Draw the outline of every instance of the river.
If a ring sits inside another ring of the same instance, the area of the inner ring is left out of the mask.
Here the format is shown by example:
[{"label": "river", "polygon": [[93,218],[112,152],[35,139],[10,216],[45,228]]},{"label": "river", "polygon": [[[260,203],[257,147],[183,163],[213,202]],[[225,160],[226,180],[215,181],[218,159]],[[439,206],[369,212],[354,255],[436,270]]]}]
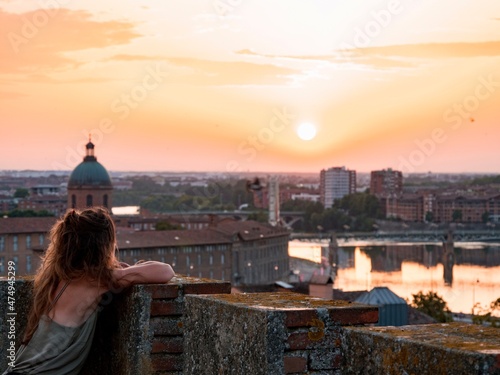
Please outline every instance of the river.
[{"label": "river", "polygon": [[[452,312],[471,314],[474,305],[476,314],[489,306],[491,302],[500,297],[500,244],[480,243],[455,243],[451,261],[445,259],[442,245],[436,243],[422,244],[400,243],[340,243],[333,259],[337,267],[337,274],[334,281],[334,288],[349,291],[369,290],[377,286],[385,286],[401,297],[411,302],[415,293],[433,291],[444,299]],[[311,271],[321,272],[321,256],[328,256],[328,243],[294,241],[289,242],[289,253],[291,257],[305,259],[318,264],[300,269],[303,279],[310,277]]]}]

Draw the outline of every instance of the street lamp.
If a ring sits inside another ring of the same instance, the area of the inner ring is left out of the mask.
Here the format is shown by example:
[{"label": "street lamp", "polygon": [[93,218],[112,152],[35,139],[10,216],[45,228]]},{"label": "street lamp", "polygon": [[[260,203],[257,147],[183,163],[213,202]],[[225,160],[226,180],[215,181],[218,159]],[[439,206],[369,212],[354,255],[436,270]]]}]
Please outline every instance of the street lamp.
[{"label": "street lamp", "polygon": [[476,283],[479,283],[479,279],[477,279],[475,284],[474,282],[473,285],[473,299],[472,314],[474,317],[475,313],[475,287]]}]

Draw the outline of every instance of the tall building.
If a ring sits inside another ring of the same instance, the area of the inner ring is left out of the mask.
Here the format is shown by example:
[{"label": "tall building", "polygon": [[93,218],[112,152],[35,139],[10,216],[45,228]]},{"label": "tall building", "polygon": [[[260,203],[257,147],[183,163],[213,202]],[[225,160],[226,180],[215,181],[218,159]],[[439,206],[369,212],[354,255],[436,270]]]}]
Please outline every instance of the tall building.
[{"label": "tall building", "polygon": [[112,205],[112,195],[113,187],[110,176],[105,168],[98,162],[94,154],[94,145],[90,139],[86,146],[86,155],[83,160],[73,171],[70,176],[68,183],[68,208],[74,208],[81,209],[93,206],[102,206],[111,209]]},{"label": "tall building", "polygon": [[402,172],[394,170],[390,169],[385,170],[373,171],[371,172],[370,187],[370,193],[377,196],[382,197],[386,197],[392,195],[401,195],[403,190],[403,179]]},{"label": "tall building", "polygon": [[321,170],[320,175],[320,199],[325,208],[330,208],[336,199],[340,199],[349,194],[355,193],[356,189],[356,172],[352,170],[348,170],[344,167],[334,167],[326,170]]}]

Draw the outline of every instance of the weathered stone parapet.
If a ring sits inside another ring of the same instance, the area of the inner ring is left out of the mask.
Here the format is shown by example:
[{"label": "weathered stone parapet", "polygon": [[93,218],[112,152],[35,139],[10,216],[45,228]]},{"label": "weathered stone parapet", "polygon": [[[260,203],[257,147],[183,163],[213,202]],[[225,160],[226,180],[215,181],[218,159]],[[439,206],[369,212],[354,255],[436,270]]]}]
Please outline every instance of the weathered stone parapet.
[{"label": "weathered stone parapet", "polygon": [[[91,351],[82,374],[156,375],[205,374],[209,375],[232,374],[326,374],[500,374],[500,329],[459,323],[393,327],[362,327],[378,321],[378,311],[376,307],[338,301],[329,301],[294,293],[229,294],[231,285],[227,282],[178,276],[168,284],[138,285],[115,294],[111,293],[104,296]],[[31,301],[32,282],[28,278],[15,281],[15,300],[14,311],[10,310],[8,281],[0,280],[0,372],[6,368],[11,326],[8,320],[15,311],[15,331],[18,345],[22,335]]]},{"label": "weathered stone parapet", "polygon": [[[188,294],[230,293],[231,286],[229,282],[178,276],[166,284],[137,285],[119,293],[111,293],[104,295],[90,355],[82,372],[83,375],[98,374],[118,374],[122,375],[151,374],[180,374],[183,367],[183,331],[184,297]],[[15,282],[16,349],[19,345],[31,304],[32,279],[20,279]],[[0,372],[7,367],[6,353],[10,343],[7,336],[9,328],[6,319],[8,315],[8,282],[0,279],[0,353]]]},{"label": "weathered stone parapet", "polygon": [[185,335],[184,353],[185,357],[184,374],[250,374],[254,375],[294,373],[324,374],[337,372],[341,370],[342,360],[340,334],[341,326],[347,324],[367,324],[377,322],[378,314],[376,307],[353,304],[341,301],[329,301],[294,293],[257,293],[251,294],[216,295],[206,296],[186,296]]},{"label": "weathered stone parapet", "polygon": [[344,354],[344,363],[343,374],[430,374],[435,375],[478,374],[485,375],[500,374],[500,329],[460,323],[420,325],[394,327],[345,327],[342,331],[342,347]]}]

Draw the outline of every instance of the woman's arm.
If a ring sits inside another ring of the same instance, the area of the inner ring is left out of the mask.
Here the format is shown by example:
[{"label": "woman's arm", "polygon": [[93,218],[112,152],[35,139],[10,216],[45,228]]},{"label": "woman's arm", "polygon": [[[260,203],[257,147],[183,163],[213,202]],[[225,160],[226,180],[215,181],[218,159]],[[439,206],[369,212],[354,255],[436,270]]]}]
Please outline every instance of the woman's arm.
[{"label": "woman's arm", "polygon": [[137,284],[160,283],[166,283],[172,279],[175,275],[174,271],[170,265],[162,262],[152,261],[147,261],[124,268],[114,270],[115,278],[119,285],[125,287]]}]

